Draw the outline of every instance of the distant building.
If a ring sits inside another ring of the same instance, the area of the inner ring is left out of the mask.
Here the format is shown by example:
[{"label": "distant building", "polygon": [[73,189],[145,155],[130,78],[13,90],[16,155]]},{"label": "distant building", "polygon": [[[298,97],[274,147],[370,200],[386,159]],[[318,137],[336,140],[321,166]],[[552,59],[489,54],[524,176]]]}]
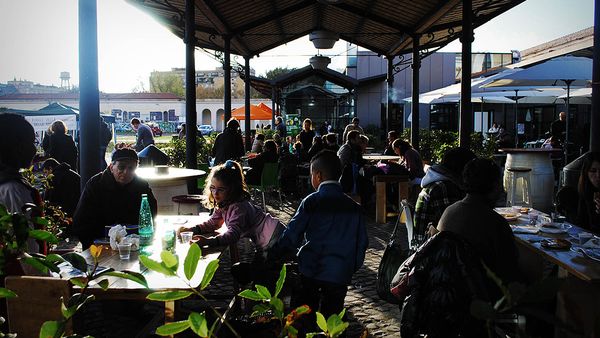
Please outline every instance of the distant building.
[{"label": "distant building", "polygon": [[58,87],[51,85],[43,85],[35,83],[31,81],[23,80],[14,78],[12,81],[9,81],[5,84],[0,84],[0,95],[15,94],[15,93],[22,94],[32,94],[55,93],[64,93],[69,92],[69,88],[64,88]]}]

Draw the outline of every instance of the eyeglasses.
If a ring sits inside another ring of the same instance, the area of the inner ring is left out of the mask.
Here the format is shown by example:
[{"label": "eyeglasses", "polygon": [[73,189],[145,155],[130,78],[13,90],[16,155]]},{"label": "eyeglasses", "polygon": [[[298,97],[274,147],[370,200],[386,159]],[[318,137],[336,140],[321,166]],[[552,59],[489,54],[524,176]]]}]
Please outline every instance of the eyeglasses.
[{"label": "eyeglasses", "polygon": [[221,194],[225,193],[228,189],[223,187],[219,187],[211,186],[209,188],[212,194]]}]

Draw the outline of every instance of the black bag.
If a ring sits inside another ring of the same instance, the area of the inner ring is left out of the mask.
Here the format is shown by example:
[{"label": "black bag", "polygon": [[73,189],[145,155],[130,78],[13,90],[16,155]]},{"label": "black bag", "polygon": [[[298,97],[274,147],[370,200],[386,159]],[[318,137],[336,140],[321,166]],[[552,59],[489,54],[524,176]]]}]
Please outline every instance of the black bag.
[{"label": "black bag", "polygon": [[396,304],[400,303],[399,299],[394,296],[390,291],[391,282],[402,263],[412,254],[411,250],[407,248],[403,249],[399,240],[396,235],[400,221],[400,217],[398,217],[389,241],[385,249],[380,263],[378,269],[376,289],[378,294],[381,299],[389,303]]}]

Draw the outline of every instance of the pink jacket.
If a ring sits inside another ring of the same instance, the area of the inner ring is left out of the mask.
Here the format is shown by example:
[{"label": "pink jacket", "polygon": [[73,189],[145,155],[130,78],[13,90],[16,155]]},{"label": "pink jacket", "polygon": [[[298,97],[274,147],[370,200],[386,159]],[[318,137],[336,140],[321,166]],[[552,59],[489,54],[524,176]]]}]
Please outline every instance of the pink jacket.
[{"label": "pink jacket", "polygon": [[266,248],[279,222],[279,220],[264,212],[259,208],[255,207],[249,200],[233,203],[223,208],[216,209],[210,219],[198,226],[202,233],[207,233],[212,232],[220,228],[224,222],[228,230],[217,238],[220,245],[228,245],[236,242],[242,237],[250,238],[256,245],[262,249]]}]

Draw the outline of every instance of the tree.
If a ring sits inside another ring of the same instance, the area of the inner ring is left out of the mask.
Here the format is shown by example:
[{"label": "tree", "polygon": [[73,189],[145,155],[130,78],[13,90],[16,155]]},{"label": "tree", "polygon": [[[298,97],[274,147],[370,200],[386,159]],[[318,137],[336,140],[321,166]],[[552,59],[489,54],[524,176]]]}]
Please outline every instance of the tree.
[{"label": "tree", "polygon": [[277,67],[273,69],[269,70],[265,73],[265,77],[268,79],[272,80],[281,75],[286,74],[295,70],[297,68],[290,68],[286,67]]},{"label": "tree", "polygon": [[183,84],[181,77],[175,74],[164,72],[155,72],[157,71],[151,73],[150,80],[150,92],[155,93],[171,93],[184,98],[185,94]]}]

